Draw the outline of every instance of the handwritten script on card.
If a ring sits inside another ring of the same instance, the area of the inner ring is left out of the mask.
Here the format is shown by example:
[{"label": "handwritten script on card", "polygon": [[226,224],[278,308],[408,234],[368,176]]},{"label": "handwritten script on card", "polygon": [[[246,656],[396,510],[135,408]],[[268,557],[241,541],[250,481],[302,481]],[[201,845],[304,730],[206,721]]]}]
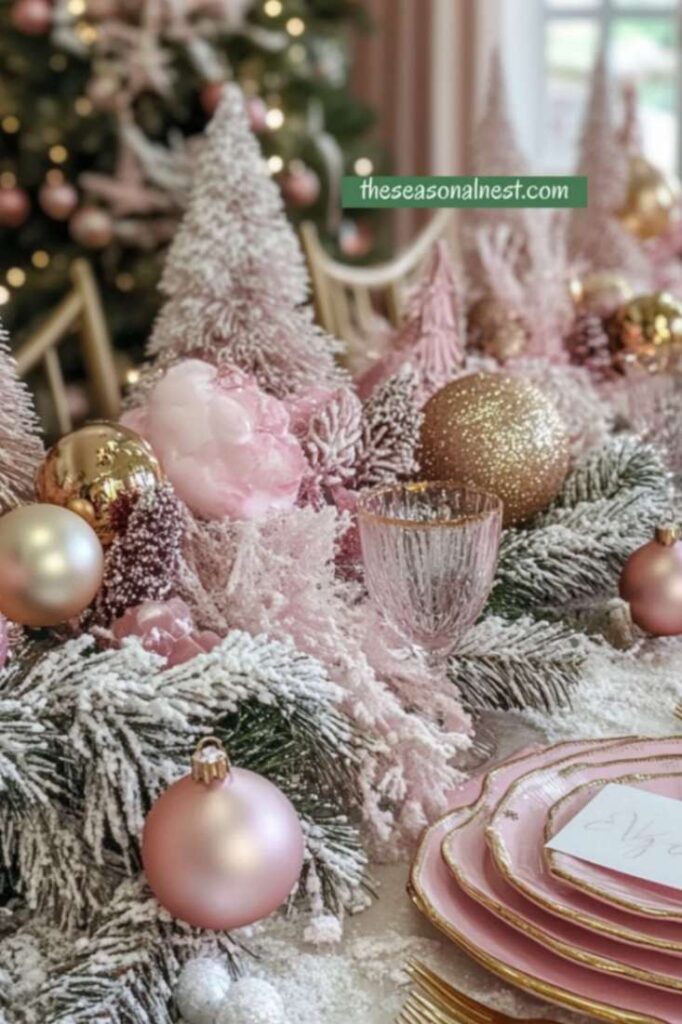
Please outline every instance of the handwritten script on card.
[{"label": "handwritten script on card", "polygon": [[609,869],[677,889],[682,890],[682,801],[669,798],[631,787],[612,783],[607,785],[547,844],[549,848]]}]

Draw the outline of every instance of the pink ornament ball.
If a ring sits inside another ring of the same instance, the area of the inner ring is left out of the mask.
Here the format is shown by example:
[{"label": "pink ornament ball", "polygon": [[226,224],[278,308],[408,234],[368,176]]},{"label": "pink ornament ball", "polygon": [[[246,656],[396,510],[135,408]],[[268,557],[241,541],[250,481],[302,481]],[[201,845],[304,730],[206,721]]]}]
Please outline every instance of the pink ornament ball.
[{"label": "pink ornament ball", "polygon": [[225,779],[207,784],[187,776],[170,786],[154,804],[145,821],[142,844],[142,859],[148,883],[157,899],[172,916],[201,929],[231,930],[256,922],[270,915],[288,898],[300,876],[304,855],[304,839],[299,819],[291,803],[279,789],[262,776],[244,769],[232,768]]},{"label": "pink ornament ball", "polygon": [[0,226],[12,229],[17,229],[26,221],[30,212],[30,202],[28,194],[23,189],[15,187],[0,188]]},{"label": "pink ornament ball", "polygon": [[214,114],[222,96],[224,85],[224,81],[214,81],[206,83],[202,88],[200,94],[200,103],[206,115],[210,117]]},{"label": "pink ornament ball", "polygon": [[629,603],[632,619],[642,629],[656,636],[671,636],[682,635],[682,542],[674,539],[664,531],[659,530],[656,539],[642,546],[631,555],[623,568],[619,585],[620,596]]},{"label": "pink ornament ball", "polygon": [[297,208],[306,208],[312,206],[318,199],[320,192],[320,183],[318,175],[310,168],[302,166],[292,169],[283,176],[281,183],[282,194],[288,203]]},{"label": "pink ornament ball", "polygon": [[44,212],[53,219],[59,221],[68,220],[78,204],[78,193],[75,187],[70,183],[52,184],[46,181],[42,186],[39,193],[39,202]]},{"label": "pink ornament ball", "polygon": [[262,134],[267,129],[267,106],[264,100],[259,96],[253,96],[247,102],[247,111],[251,130],[256,134]]},{"label": "pink ornament ball", "polygon": [[88,249],[97,250],[102,249],[109,245],[113,237],[113,225],[110,215],[97,207],[89,207],[85,206],[76,211],[71,218],[69,228],[74,241]]},{"label": "pink ornament ball", "polygon": [[52,5],[46,0],[16,0],[12,9],[11,16],[12,23],[16,30],[23,34],[37,36],[47,34],[52,24],[53,14]]}]

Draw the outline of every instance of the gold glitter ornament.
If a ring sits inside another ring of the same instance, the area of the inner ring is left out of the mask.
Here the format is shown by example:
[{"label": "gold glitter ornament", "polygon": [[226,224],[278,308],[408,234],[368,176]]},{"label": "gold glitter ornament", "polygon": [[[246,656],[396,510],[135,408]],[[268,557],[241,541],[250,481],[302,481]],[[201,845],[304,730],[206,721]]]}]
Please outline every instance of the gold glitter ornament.
[{"label": "gold glitter ornament", "polygon": [[676,179],[666,174],[639,154],[630,158],[628,189],[624,206],[619,215],[619,219],[628,232],[643,240],[657,237],[669,231],[679,213],[680,201],[680,186]]},{"label": "gold glitter ornament", "polygon": [[528,333],[520,315],[512,311],[502,302],[492,296],[484,296],[471,307],[468,314],[468,334],[471,345],[482,352],[502,362],[515,358],[523,354],[527,346]]},{"label": "gold glitter ornament", "polygon": [[569,437],[567,429],[556,408],[540,389],[528,381],[501,374],[477,373],[459,379],[447,385],[429,400],[425,407],[421,438],[420,466],[425,480],[453,480],[476,485],[499,496],[504,504],[504,522],[506,526],[525,521],[548,505],[561,488],[569,466]]},{"label": "gold glitter ornament", "polygon": [[682,355],[682,303],[667,293],[658,292],[638,296],[621,306],[606,323],[615,364],[622,369],[635,366],[653,373],[665,372],[676,368]]},{"label": "gold glitter ornament", "polygon": [[135,432],[118,424],[105,421],[98,421],[65,435],[47,453],[38,471],[36,486],[39,501],[64,507],[76,513],[91,525],[104,545],[110,544],[116,535],[110,517],[114,501],[125,495],[133,497],[153,488],[163,479],[160,464],[147,442]]}]

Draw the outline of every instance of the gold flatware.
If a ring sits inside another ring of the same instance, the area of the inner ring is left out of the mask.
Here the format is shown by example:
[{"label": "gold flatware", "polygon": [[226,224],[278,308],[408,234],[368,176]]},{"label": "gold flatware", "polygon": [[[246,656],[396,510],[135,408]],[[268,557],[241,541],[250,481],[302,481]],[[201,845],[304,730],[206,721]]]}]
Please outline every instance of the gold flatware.
[{"label": "gold flatware", "polygon": [[[408,962],[406,969],[414,988],[398,1019],[398,1024],[527,1024],[519,1019],[493,1009],[459,991],[420,961],[412,959]],[[532,1024],[554,1024],[543,1018],[532,1018]]]}]

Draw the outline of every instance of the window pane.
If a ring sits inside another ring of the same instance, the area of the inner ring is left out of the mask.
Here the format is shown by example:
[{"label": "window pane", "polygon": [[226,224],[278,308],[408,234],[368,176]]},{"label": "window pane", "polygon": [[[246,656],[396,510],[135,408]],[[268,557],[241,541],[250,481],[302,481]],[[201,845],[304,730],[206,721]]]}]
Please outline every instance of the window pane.
[{"label": "window pane", "polygon": [[563,10],[575,11],[577,9],[591,10],[600,6],[603,0],[547,0],[547,7],[554,13]]},{"label": "window pane", "polygon": [[614,7],[643,9],[662,10],[668,9],[675,10],[678,4],[678,0],[611,0]]},{"label": "window pane", "polygon": [[577,144],[593,66],[596,56],[599,37],[599,26],[595,19],[590,18],[550,19],[546,27],[547,81],[547,103],[544,138],[543,164],[546,170],[564,173],[572,169],[576,163]]},{"label": "window pane", "polygon": [[674,17],[649,18],[619,17],[614,21],[611,54],[612,64],[618,80],[635,83],[637,91],[640,121],[642,130],[644,151],[656,164],[670,171],[675,170],[678,132],[676,76],[677,72],[676,22]]}]

